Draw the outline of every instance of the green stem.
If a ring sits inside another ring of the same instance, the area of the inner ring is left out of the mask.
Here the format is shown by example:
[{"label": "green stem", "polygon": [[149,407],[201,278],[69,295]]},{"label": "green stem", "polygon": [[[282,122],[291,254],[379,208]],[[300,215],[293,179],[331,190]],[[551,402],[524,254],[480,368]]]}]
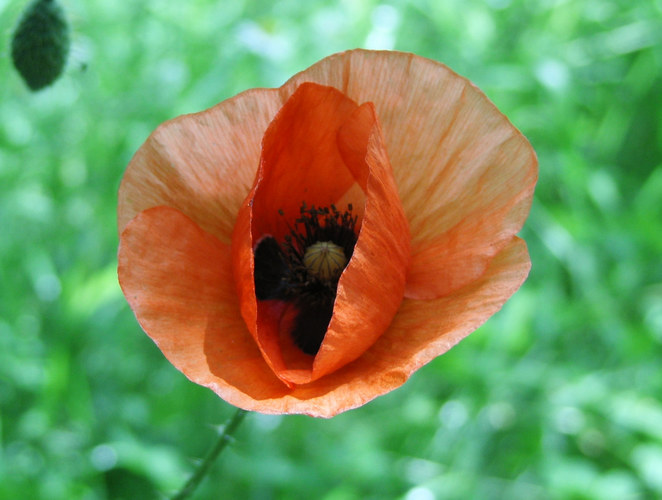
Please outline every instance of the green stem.
[{"label": "green stem", "polygon": [[201,463],[198,469],[179,492],[171,500],[180,500],[188,498],[195,490],[199,484],[208,472],[217,457],[230,441],[233,434],[245,416],[247,411],[241,409],[237,409],[236,413],[225,426],[216,443]]}]

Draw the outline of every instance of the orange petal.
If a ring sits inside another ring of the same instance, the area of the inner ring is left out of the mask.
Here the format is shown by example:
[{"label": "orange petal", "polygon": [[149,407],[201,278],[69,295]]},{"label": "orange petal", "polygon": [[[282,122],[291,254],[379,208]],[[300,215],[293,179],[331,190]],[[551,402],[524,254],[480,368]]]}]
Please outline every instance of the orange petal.
[{"label": "orange petal", "polygon": [[410,374],[426,363],[445,352],[481,325],[491,316],[499,310],[510,296],[518,289],[527,277],[531,267],[531,263],[525,242],[517,237],[513,237],[490,263],[488,267],[478,280],[449,295],[439,299],[423,301],[412,299],[405,300],[388,332],[381,339],[375,355],[381,358],[379,362],[405,374]]},{"label": "orange petal", "polygon": [[283,86],[282,93],[292,92],[302,81],[312,81],[337,88],[356,102],[373,102],[380,120],[399,192],[410,227],[412,238],[412,252],[406,296],[416,298],[434,298],[450,293],[479,277],[491,260],[521,227],[527,215],[537,175],[537,159],[529,143],[496,108],[483,93],[467,80],[440,63],[406,53],[355,50],[330,56],[295,76]]},{"label": "orange petal", "polygon": [[358,106],[335,89],[305,83],[299,87],[278,113],[264,135],[262,156],[254,185],[239,212],[233,236],[232,245],[235,278],[243,315],[249,330],[255,339],[269,365],[279,377],[289,384],[302,381],[285,363],[282,350],[286,347],[279,340],[280,308],[270,302],[256,302],[253,272],[253,248],[261,236],[269,234],[280,240],[288,231],[288,224],[298,217],[302,201],[309,206],[327,206],[337,201],[355,182],[351,172],[346,167],[339,153],[336,141],[337,130]]},{"label": "orange petal", "polygon": [[372,103],[367,103],[358,108],[340,130],[338,136],[339,147],[348,166],[364,189],[366,194],[365,210],[360,234],[351,259],[340,279],[332,318],[326,335],[314,362],[312,377],[313,381],[332,372],[361,356],[385,331],[395,315],[402,301],[409,258],[410,237],[407,223],[397,191],[379,123]]},{"label": "orange petal", "polygon": [[164,205],[176,208],[190,217],[201,227],[226,243],[230,242],[237,211],[251,187],[260,158],[261,142],[265,129],[283,103],[277,89],[256,89],[245,92],[202,112],[178,117],[159,126],[141,147],[130,162],[121,184],[118,198],[118,227],[120,233],[133,217],[147,208]]},{"label": "orange petal", "polygon": [[343,162],[336,143],[336,134],[339,127],[358,106],[334,88],[304,83],[294,93],[283,106],[265,132],[262,147],[262,156],[253,191],[249,198],[253,199],[252,216],[253,239],[269,233],[278,239],[289,232],[286,222],[297,218],[303,201],[309,206],[328,206],[338,200],[356,181]]},{"label": "orange petal", "polygon": [[120,238],[118,273],[121,287],[142,328],[155,342],[170,362],[194,382],[211,388],[220,396],[236,406],[259,410],[256,400],[282,397],[288,390],[273,374],[265,362],[242,320],[232,278],[231,260],[229,248],[198,227],[189,218],[172,208],[156,207],[140,213],[127,225]]},{"label": "orange petal", "polygon": [[[507,201],[492,199],[487,194],[485,202],[491,201],[497,206],[489,207],[478,207],[453,227],[436,237],[432,235],[425,243],[417,246],[417,253],[412,258],[413,264],[408,275],[406,296],[419,299],[429,299],[449,294],[482,275],[492,259],[510,240],[521,227],[530,209],[533,191]],[[430,283],[430,269],[434,269],[435,283]],[[499,201],[503,202],[503,206],[496,205]],[[430,230],[438,229],[431,225]],[[505,190],[502,194],[505,199]]]}]

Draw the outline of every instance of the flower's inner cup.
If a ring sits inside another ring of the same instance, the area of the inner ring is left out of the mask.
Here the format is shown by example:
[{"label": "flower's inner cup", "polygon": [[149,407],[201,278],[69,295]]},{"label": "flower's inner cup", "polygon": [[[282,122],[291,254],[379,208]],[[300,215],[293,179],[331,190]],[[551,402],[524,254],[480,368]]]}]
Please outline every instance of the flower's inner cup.
[{"label": "flower's inner cup", "polygon": [[352,205],[348,203],[347,210],[340,212],[333,204],[329,207],[307,207],[304,201],[300,209],[300,215],[294,222],[294,226],[289,225],[289,232],[280,243],[272,235],[264,235],[254,248],[254,272],[256,296],[259,301],[278,300],[292,305],[296,311],[290,333],[295,344],[306,354],[315,355],[319,349],[331,320],[339,278],[351,258],[357,239],[357,216],[352,215]]}]

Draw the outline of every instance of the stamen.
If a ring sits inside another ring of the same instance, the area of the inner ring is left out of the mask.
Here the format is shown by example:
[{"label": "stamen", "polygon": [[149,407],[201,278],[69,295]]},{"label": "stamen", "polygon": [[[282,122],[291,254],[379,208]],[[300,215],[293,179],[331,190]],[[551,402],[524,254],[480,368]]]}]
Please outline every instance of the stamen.
[{"label": "stamen", "polygon": [[352,215],[351,203],[345,212],[341,213],[334,206],[318,208],[301,203],[300,216],[294,222],[294,227],[288,225],[290,231],[281,243],[269,235],[265,235],[254,248],[254,269],[256,296],[258,300],[281,300],[295,304],[298,312],[291,333],[294,342],[304,353],[315,355],[320,347],[332,316],[338,281],[352,254],[357,240],[356,229],[357,217]]}]

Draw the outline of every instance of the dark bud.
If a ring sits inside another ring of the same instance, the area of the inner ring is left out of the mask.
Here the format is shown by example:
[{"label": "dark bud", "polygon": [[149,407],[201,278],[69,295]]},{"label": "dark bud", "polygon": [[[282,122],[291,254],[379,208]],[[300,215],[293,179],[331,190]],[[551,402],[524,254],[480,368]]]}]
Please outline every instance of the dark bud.
[{"label": "dark bud", "polygon": [[53,0],[34,0],[25,10],[13,35],[11,43],[11,54],[14,66],[21,75],[29,88],[34,91],[39,90],[51,84],[61,75],[66,63],[70,46],[69,28],[61,7]]}]

